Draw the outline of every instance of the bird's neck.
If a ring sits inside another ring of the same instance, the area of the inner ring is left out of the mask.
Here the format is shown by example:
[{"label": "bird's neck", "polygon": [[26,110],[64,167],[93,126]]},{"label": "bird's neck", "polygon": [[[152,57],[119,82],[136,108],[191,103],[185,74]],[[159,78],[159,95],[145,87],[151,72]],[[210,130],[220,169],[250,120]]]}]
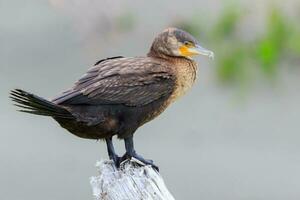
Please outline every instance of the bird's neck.
[{"label": "bird's neck", "polygon": [[174,56],[167,55],[164,53],[160,52],[156,50],[152,47],[151,48],[147,55],[149,57],[157,58],[166,60],[167,61],[172,62],[176,61],[174,62],[185,63],[183,62],[190,63],[196,63],[192,60],[184,57]]},{"label": "bird's neck", "polygon": [[197,69],[197,65],[195,61],[194,60],[183,57],[170,56],[163,53],[157,51],[152,48],[151,48],[147,55],[149,57],[155,58],[162,59],[166,61],[171,63],[182,64],[189,66],[194,69],[193,70],[196,74]]},{"label": "bird's neck", "polygon": [[159,58],[166,59],[170,59],[171,57],[164,54],[155,50],[153,47],[153,45],[147,55],[149,57]]}]

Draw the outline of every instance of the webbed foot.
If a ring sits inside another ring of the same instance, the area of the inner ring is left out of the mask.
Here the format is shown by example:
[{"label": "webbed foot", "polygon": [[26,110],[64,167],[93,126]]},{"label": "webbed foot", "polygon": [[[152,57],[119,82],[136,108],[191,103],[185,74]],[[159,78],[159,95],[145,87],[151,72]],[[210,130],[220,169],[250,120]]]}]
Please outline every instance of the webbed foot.
[{"label": "webbed foot", "polygon": [[144,159],[141,155],[139,155],[134,151],[130,153],[127,152],[121,157],[119,161],[121,162],[119,164],[128,159],[134,158],[146,165],[149,165],[157,171],[159,172],[159,168],[158,166],[154,164],[153,160],[148,159]]}]

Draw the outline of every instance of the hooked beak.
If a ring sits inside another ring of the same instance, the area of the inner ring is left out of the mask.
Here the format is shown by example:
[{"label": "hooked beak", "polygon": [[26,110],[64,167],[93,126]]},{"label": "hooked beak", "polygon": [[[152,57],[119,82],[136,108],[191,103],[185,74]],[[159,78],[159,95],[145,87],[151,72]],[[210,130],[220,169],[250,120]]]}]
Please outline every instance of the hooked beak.
[{"label": "hooked beak", "polygon": [[214,58],[214,53],[211,51],[204,48],[199,45],[196,44],[195,47],[189,48],[189,51],[194,54],[198,55],[202,55],[207,56],[212,59]]}]

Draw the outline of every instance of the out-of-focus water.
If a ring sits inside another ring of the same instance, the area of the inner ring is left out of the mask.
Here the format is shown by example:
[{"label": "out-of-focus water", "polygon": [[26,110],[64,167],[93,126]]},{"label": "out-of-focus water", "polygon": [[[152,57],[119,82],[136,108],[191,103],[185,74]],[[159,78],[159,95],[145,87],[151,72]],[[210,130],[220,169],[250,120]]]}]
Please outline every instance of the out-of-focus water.
[{"label": "out-of-focus water", "polygon": [[[146,53],[153,37],[171,22],[169,18],[188,14],[192,8],[198,6],[205,16],[213,17],[222,5],[219,1],[152,1],[147,3],[127,2],[125,8],[133,10],[138,17],[135,31],[92,41],[87,41],[88,31],[80,32],[82,22],[75,24],[78,15],[84,19],[84,12],[79,14],[76,9],[72,10],[72,14],[60,12],[64,10],[50,6],[60,1],[22,1],[17,2],[0,0],[0,97],[1,109],[0,116],[1,126],[0,155],[1,159],[0,170],[0,199],[6,200],[23,199],[42,199],[46,200],[73,199],[93,199],[88,177],[97,174],[94,165],[97,159],[107,158],[105,144],[77,138],[58,126],[53,119],[17,113],[8,98],[9,89],[22,88],[45,97],[51,97],[72,85],[97,59],[111,56],[122,55],[127,56],[142,55]],[[300,126],[299,122],[300,112],[300,98],[299,69],[281,69],[279,81],[274,88],[264,83],[249,92],[245,101],[240,101],[231,89],[217,86],[213,74],[212,62],[200,57],[200,68],[199,79],[192,91],[173,105],[157,119],[140,128],[135,135],[136,150],[147,158],[152,158],[160,168],[166,183],[176,199],[235,200],[283,200],[298,200],[300,196]],[[117,142],[117,148],[121,155],[124,150],[122,142]],[[262,5],[252,5],[261,9],[267,5],[267,1],[258,2]],[[292,0],[282,6],[291,5]],[[239,3],[249,5],[245,0]],[[64,1],[68,5],[72,0]],[[91,7],[91,12],[98,10]]]}]

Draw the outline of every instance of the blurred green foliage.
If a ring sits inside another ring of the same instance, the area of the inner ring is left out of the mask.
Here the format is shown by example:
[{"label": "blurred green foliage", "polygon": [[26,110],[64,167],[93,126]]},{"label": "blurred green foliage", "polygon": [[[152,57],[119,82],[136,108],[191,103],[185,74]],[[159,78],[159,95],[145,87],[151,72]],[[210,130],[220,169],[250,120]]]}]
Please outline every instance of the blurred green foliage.
[{"label": "blurred green foliage", "polygon": [[212,31],[213,31],[212,35],[214,38],[215,39],[222,39],[231,38],[234,36],[236,27],[241,16],[237,9],[233,9],[232,7],[226,7],[221,16],[218,20],[214,26]]},{"label": "blurred green foliage", "polygon": [[270,14],[267,20],[267,25],[265,34],[262,38],[257,41],[256,51],[256,55],[255,57],[259,64],[263,72],[268,76],[273,76],[277,71],[277,64],[280,60],[280,58],[283,54],[284,49],[285,50],[288,38],[289,26],[288,22],[280,12],[279,10],[273,9]]},{"label": "blurred green foliage", "polygon": [[[290,59],[300,59],[300,32],[298,27],[293,24],[292,20],[286,17],[281,10],[277,8],[273,8],[269,10],[266,16],[264,30],[263,34],[259,34],[255,35],[254,39],[248,40],[243,37],[241,27],[245,28],[243,19],[244,19],[247,12],[243,11],[235,7],[226,7],[220,16],[212,26],[206,31],[210,42],[209,46],[215,51],[216,57],[216,74],[219,81],[223,84],[242,85],[253,79],[253,71],[260,73],[265,77],[272,80],[277,77],[278,69],[283,61],[288,63]],[[206,25],[198,22],[200,20],[194,17],[183,21],[177,22],[176,26],[184,29],[196,36],[200,36],[203,41],[202,28]],[[255,33],[250,27],[247,27],[247,31],[251,31]]]},{"label": "blurred green foliage", "polygon": [[220,58],[216,60],[216,62],[217,66],[221,66],[216,69],[217,77],[218,77],[220,81],[225,82],[229,80],[236,82],[240,82],[246,79],[247,78],[245,72],[246,72],[245,67],[245,62],[247,58],[246,50],[241,46],[239,49],[238,47],[233,49],[228,52],[228,54],[220,54]]}]

